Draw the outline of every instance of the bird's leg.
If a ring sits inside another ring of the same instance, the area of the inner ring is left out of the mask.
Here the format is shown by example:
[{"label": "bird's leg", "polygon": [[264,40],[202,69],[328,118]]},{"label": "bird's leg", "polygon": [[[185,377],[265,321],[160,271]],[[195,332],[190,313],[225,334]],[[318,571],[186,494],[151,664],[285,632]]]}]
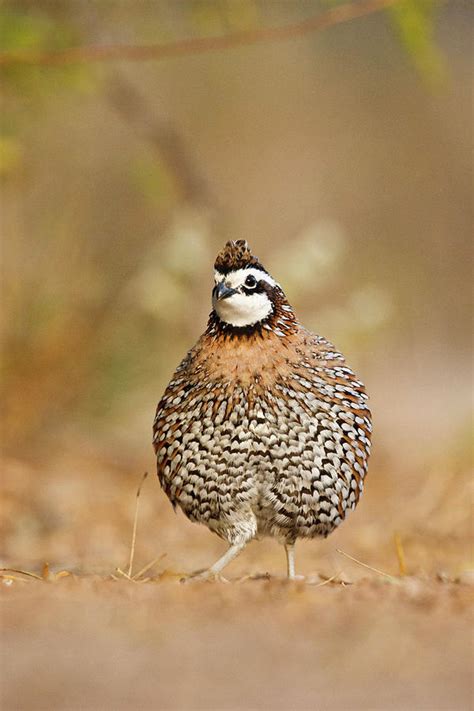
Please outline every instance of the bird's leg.
[{"label": "bird's leg", "polygon": [[287,575],[289,580],[295,580],[295,546],[294,542],[286,542],[285,545],[285,549],[287,560]]},{"label": "bird's leg", "polygon": [[208,579],[217,578],[222,570],[241,552],[246,545],[248,541],[246,540],[231,545],[224,555],[219,558],[209,569],[197,573],[191,576],[196,579]]}]

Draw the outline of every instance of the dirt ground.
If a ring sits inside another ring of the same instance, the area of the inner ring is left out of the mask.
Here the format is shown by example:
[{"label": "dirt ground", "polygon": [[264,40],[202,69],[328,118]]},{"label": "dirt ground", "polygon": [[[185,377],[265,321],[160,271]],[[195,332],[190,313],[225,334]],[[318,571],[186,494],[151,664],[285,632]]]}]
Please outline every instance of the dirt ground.
[{"label": "dirt ground", "polygon": [[471,591],[467,585],[412,578],[392,583],[377,579],[362,579],[353,585],[288,583],[277,579],[250,580],[227,584],[181,583],[172,577],[140,584],[78,576],[53,583],[36,582],[3,588],[3,613],[5,617],[2,709],[138,709],[395,709],[469,709],[471,701],[471,617],[469,611]]},{"label": "dirt ground", "polygon": [[[132,582],[116,570],[127,571],[141,462],[121,456],[119,463],[84,447],[78,453],[5,463],[2,513],[3,567],[23,570],[39,577],[4,570],[1,586],[2,623],[1,708],[7,711],[37,711],[44,709],[97,711],[101,710],[286,709],[466,710],[472,708],[472,610],[473,576],[469,566],[469,523],[463,474],[447,480],[451,492],[465,491],[458,501],[451,494],[447,511],[445,491],[431,475],[428,498],[422,487],[423,511],[419,498],[400,512],[397,500],[410,501],[408,482],[390,507],[390,476],[383,474],[383,462],[375,460],[371,484],[358,510],[328,540],[297,543],[297,569],[306,579],[289,584],[284,578],[285,562],[282,546],[267,540],[253,543],[225,572],[229,582],[182,581],[186,573],[212,563],[225,548],[222,541],[173,512],[152,475],[145,481],[141,495]],[[399,535],[407,575],[402,575],[393,535]],[[422,514],[423,525],[414,522],[413,508]],[[356,564],[338,549],[360,561]]]}]

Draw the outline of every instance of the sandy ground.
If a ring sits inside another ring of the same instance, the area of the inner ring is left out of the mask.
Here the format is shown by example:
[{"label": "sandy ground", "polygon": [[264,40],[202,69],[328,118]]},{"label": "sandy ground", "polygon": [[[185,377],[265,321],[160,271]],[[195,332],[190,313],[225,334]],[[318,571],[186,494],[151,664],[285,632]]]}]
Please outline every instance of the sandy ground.
[{"label": "sandy ground", "polygon": [[[284,578],[285,562],[282,547],[270,540],[252,543],[225,573],[230,582],[181,581],[187,572],[210,564],[226,549],[222,541],[173,512],[152,475],[146,480],[141,496],[133,573],[159,559],[133,583],[116,572],[127,569],[138,482],[144,461],[112,461],[85,451],[34,461],[5,461],[1,526],[4,566],[30,571],[44,580],[5,570],[0,587],[2,628],[1,711],[130,711],[221,709],[248,711],[261,709],[350,710],[467,710],[473,708],[472,602],[474,589],[469,536],[470,519],[466,507],[466,478],[460,473],[436,478],[432,473],[417,497],[410,497],[414,479],[397,479],[397,472],[385,472],[382,462],[375,462],[373,481],[355,514],[326,540],[297,543],[297,568],[307,579],[289,584]],[[395,532],[401,536],[407,575],[401,576],[393,538]],[[337,552],[338,548],[386,574],[367,569]]]},{"label": "sandy ground", "polygon": [[379,577],[363,578],[351,585],[291,583],[273,578],[226,583],[181,582],[171,575],[145,584],[91,577],[65,577],[53,582],[35,581],[2,585],[3,618],[2,709],[77,709],[91,710],[108,709],[313,709],[471,709],[472,675],[471,586],[412,577],[392,582]]}]

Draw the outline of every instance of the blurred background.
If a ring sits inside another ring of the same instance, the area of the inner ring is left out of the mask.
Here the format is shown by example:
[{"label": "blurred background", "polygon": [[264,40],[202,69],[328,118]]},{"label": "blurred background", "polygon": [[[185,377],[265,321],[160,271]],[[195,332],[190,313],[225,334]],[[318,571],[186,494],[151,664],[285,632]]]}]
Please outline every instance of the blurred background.
[{"label": "blurred background", "polygon": [[[336,343],[369,387],[375,424],[374,452],[365,495],[356,513],[328,542],[301,544],[301,572],[322,568],[331,574],[337,544],[396,572],[393,534],[402,536],[409,570],[458,574],[470,563],[469,512],[472,358],[469,313],[472,285],[472,4],[468,1],[401,0],[380,11],[288,40],[150,61],[59,62],[55,65],[3,61],[0,158],[2,246],[2,405],[4,460],[2,536],[5,563],[33,567],[45,560],[68,569],[109,571],[127,559],[136,488],[144,470],[151,472],[142,493],[137,556],[144,562],[164,552],[170,569],[187,570],[208,564],[224,544],[172,512],[154,476],[151,428],[155,407],[176,365],[204,329],[210,306],[213,258],[226,239],[244,238],[283,287],[305,325]],[[3,52],[42,52],[94,45],[149,45],[292,25],[338,6],[331,1],[268,2],[264,0],[97,2],[6,0],[0,7]],[[233,567],[242,572],[283,572],[283,556],[276,543],[255,544]]]},{"label": "blurred background", "polygon": [[[0,2],[0,168],[2,307],[2,418],[1,568],[1,575],[3,660],[0,664],[0,704],[6,711],[198,709],[466,710],[472,706],[472,572],[471,329],[473,201],[472,134],[472,0],[361,0],[366,15],[356,18],[336,0],[30,0]],[[183,574],[209,565],[225,550],[224,542],[172,510],[156,479],[150,432],[156,405],[178,362],[206,327],[216,253],[227,239],[244,238],[283,287],[304,325],[334,342],[367,385],[374,417],[374,447],[365,493],[356,511],[326,540],[297,543],[297,572],[307,575],[306,584],[284,584],[284,550],[275,540],[252,543],[226,571],[236,585],[178,584]],[[298,25],[291,39],[229,47],[214,51],[134,61],[119,48],[163,45]],[[132,574],[149,565],[133,583],[115,570],[127,571],[137,488],[144,473]],[[46,63],[48,53],[98,46],[116,47],[115,60],[97,62],[86,48]],[[308,32],[308,21],[342,11],[330,28]],[[337,548],[372,567],[368,570],[340,554]]]}]

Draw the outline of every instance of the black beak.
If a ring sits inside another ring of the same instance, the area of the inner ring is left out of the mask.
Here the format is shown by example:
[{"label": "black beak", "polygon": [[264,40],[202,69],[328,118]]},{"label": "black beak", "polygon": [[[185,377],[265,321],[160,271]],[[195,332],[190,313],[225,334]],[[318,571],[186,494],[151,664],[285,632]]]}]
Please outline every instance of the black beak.
[{"label": "black beak", "polygon": [[231,296],[238,292],[236,291],[238,290],[227,287],[223,282],[219,282],[214,288],[214,295],[217,300],[222,300]]}]

